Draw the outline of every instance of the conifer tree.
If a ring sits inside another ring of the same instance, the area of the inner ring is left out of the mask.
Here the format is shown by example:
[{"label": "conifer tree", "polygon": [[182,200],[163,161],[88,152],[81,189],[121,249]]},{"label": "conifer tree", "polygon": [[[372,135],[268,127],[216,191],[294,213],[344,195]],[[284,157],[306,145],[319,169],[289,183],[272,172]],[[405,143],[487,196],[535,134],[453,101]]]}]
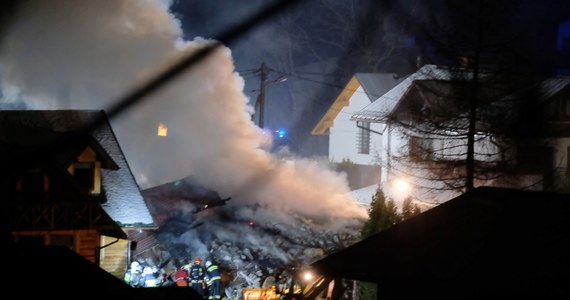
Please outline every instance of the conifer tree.
[{"label": "conifer tree", "polygon": [[[369,211],[369,219],[364,225],[361,231],[361,237],[365,238],[382,231],[401,221],[408,219],[421,213],[419,206],[414,203],[412,197],[408,196],[404,201],[402,205],[402,212],[400,213],[394,201],[390,198],[386,198],[384,193],[380,186],[377,189],[375,194],[372,199]],[[376,283],[358,282],[359,300],[376,300]]]}]

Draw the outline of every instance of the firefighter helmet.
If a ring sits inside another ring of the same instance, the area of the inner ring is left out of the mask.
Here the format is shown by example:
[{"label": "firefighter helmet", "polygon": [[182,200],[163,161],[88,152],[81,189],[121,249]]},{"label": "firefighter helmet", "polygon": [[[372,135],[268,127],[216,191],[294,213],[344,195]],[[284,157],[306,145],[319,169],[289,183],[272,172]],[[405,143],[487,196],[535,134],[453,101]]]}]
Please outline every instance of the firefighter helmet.
[{"label": "firefighter helmet", "polygon": [[147,275],[152,274],[153,274],[153,271],[151,267],[147,266],[148,267],[144,267],[143,272],[143,274]]},{"label": "firefighter helmet", "polygon": [[130,266],[131,271],[134,272],[140,272],[142,271],[142,267],[141,266],[137,261],[133,261]]},{"label": "firefighter helmet", "polygon": [[200,257],[196,257],[198,258],[195,258],[194,263],[197,264],[201,264],[202,261]]},{"label": "firefighter helmet", "polygon": [[207,260],[209,261],[206,261],[205,265],[206,267],[210,267],[212,265],[211,261]]}]

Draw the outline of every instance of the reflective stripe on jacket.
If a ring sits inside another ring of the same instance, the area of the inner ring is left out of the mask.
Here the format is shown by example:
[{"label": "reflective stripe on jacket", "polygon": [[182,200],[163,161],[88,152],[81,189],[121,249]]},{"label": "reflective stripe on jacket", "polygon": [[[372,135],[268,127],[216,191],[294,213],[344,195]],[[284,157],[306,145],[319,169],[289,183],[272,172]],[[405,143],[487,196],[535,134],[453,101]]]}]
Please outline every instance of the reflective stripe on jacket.
[{"label": "reflective stripe on jacket", "polygon": [[211,285],[213,281],[217,280],[221,280],[220,272],[218,266],[213,264],[209,266],[206,271],[208,279],[207,284],[209,286]]},{"label": "reflective stripe on jacket", "polygon": [[193,264],[190,270],[190,275],[189,275],[191,283],[199,283],[203,281],[204,279],[204,271],[202,266],[198,264]]}]

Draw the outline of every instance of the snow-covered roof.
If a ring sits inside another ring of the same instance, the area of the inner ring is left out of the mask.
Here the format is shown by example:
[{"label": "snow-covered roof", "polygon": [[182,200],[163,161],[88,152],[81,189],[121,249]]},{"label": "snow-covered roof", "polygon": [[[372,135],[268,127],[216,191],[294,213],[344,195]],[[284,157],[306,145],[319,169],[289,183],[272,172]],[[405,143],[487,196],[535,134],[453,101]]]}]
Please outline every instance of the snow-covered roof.
[{"label": "snow-covered roof", "polygon": [[349,195],[350,196],[354,198],[359,204],[365,207],[369,207],[371,203],[372,199],[376,192],[378,188],[378,184],[374,184],[374,185],[367,186],[359,189],[354,190],[348,193]]},{"label": "snow-covered roof", "polygon": [[110,169],[102,169],[102,186],[108,201],[101,205],[105,211],[115,222],[124,227],[136,226],[141,227],[153,227],[155,223],[151,215],[122,151],[104,111],[100,110],[30,110],[28,111],[0,111],[0,120],[14,123],[29,127],[48,128],[56,132],[78,132],[96,120],[104,120],[91,134],[118,166],[118,170]]},{"label": "snow-covered roof", "polygon": [[556,94],[566,87],[570,86],[570,76],[557,76],[559,77],[554,77],[546,79],[540,83],[538,88],[540,92],[539,97],[539,103],[542,102],[547,101],[553,97]]},{"label": "snow-covered roof", "polygon": [[447,80],[456,79],[460,76],[465,75],[465,71],[461,69],[453,69],[446,67],[442,67],[434,65],[425,65],[414,73],[409,76],[376,100],[352,116],[351,119],[355,121],[362,121],[376,123],[384,122],[400,100],[408,91],[414,81],[419,80]]}]

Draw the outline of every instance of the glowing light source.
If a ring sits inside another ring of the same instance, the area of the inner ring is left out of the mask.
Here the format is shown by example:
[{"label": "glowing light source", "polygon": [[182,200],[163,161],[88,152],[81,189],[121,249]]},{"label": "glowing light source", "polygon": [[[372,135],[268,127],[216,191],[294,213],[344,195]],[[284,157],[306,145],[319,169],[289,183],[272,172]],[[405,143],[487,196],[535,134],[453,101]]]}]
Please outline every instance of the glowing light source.
[{"label": "glowing light source", "polygon": [[312,279],[313,278],[313,274],[309,271],[305,271],[307,272],[304,272],[303,277],[304,280],[308,281]]},{"label": "glowing light source", "polygon": [[158,128],[157,135],[160,136],[167,136],[168,134],[168,130],[167,126],[162,123],[160,123],[158,124]]},{"label": "glowing light source", "polygon": [[393,184],[396,189],[401,192],[406,193],[410,190],[410,186],[408,182],[404,179],[403,178],[399,178],[395,180]]}]

